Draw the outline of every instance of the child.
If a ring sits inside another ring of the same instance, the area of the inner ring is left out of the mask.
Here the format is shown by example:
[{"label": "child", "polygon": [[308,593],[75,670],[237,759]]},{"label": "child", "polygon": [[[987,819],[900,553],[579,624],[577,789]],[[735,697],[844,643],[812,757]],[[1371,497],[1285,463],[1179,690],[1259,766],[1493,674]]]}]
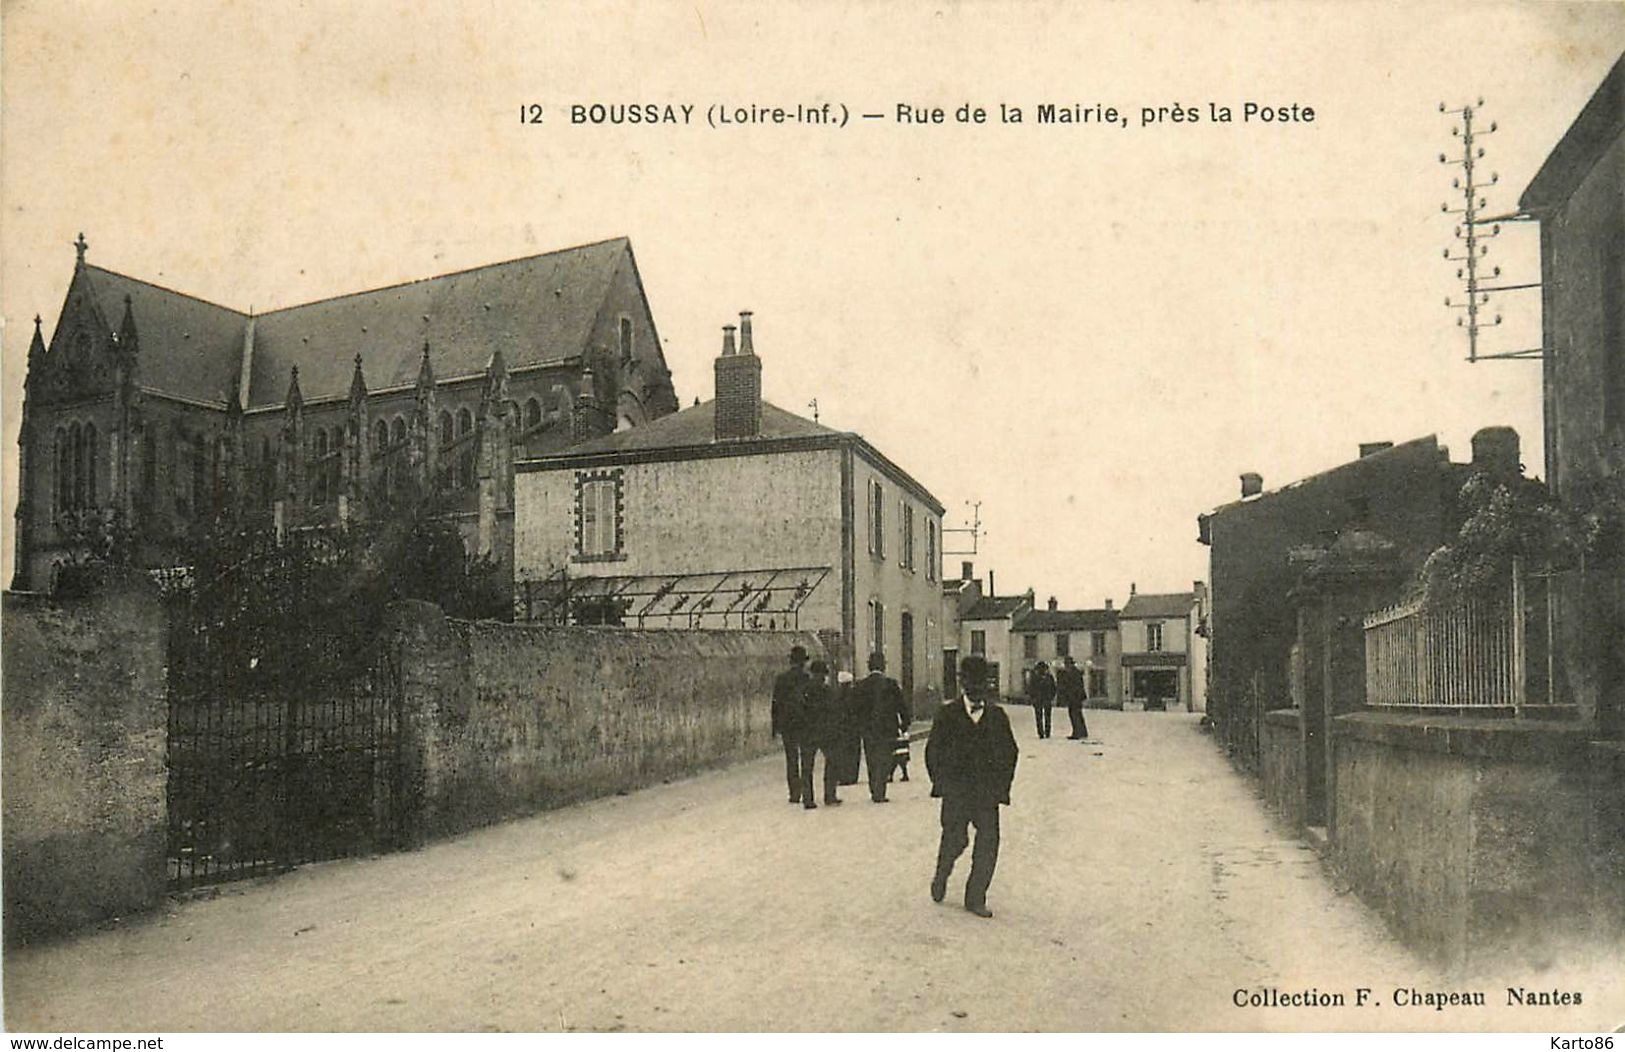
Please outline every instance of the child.
[{"label": "child", "polygon": [[900,773],[900,781],[905,783],[909,781],[907,766],[910,756],[910,748],[909,739],[906,734],[899,736],[894,743],[893,758],[895,771]]}]

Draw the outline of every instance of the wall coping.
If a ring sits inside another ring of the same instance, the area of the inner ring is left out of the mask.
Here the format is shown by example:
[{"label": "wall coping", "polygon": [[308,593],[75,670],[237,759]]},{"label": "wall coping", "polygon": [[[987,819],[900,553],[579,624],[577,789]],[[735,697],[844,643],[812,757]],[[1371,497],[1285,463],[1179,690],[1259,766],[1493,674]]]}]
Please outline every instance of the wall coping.
[{"label": "wall coping", "polygon": [[1264,715],[1265,723],[1273,725],[1301,729],[1302,721],[1302,715],[1301,710],[1294,708],[1267,711]]},{"label": "wall coping", "polygon": [[1335,716],[1336,733],[1341,738],[1378,743],[1401,749],[1470,757],[1535,763],[1559,761],[1583,763],[1593,731],[1584,724],[1403,712],[1367,711]]}]

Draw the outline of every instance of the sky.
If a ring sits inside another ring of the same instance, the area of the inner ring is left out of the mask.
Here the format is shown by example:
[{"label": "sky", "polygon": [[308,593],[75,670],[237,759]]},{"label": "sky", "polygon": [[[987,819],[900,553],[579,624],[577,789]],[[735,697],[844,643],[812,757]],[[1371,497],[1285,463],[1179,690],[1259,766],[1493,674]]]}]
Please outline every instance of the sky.
[{"label": "sky", "polygon": [[[1359,443],[1438,434],[1459,461],[1478,427],[1507,424],[1521,432],[1528,469],[1541,474],[1538,365],[1522,362],[1471,363],[1444,297],[1460,293],[1441,251],[1450,243],[1451,119],[1437,107],[1484,99],[1491,210],[1506,212],[1625,46],[1625,5],[1610,3],[500,3],[8,3],[0,7],[0,400],[5,538],[0,576],[11,578],[16,446],[26,353],[36,312],[50,335],[73,269],[73,237],[84,231],[93,263],[238,308],[264,310],[622,235],[630,237],[681,403],[709,397],[721,326],[751,308],[768,401],[864,436],[928,487],[963,527],[979,501],[982,531],[971,559],[1005,593],[1031,588],[1070,609],[1142,592],[1183,590],[1207,573],[1196,515],[1238,496],[1238,474],[1256,470],[1271,489],[1354,458]],[[821,105],[850,113],[846,126],[707,124],[708,107]],[[693,105],[692,124],[571,125],[571,105]],[[1539,293],[1511,293],[1487,351],[1539,346]],[[1534,224],[1505,227],[1491,255],[1510,281],[1538,280]],[[1129,126],[1036,124],[1038,103],[1117,106]],[[1314,108],[1313,122],[1243,121],[1246,102]],[[1141,124],[1141,109],[1178,105],[1202,120]],[[944,124],[899,124],[898,105],[944,109]],[[989,111],[982,125],[953,119],[964,103]],[[999,104],[1022,108],[1023,124],[1001,122]],[[1209,103],[1232,107],[1233,123],[1213,122]],[[521,122],[529,104],[542,106],[542,124]]]}]

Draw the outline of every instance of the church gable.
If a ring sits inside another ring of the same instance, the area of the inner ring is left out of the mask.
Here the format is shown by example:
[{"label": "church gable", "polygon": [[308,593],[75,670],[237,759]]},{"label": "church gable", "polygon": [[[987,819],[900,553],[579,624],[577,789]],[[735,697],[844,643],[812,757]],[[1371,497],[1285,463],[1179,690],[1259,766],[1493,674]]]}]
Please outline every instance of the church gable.
[{"label": "church gable", "polygon": [[83,268],[79,268],[71,283],[55,328],[43,358],[30,364],[28,379],[30,397],[39,405],[80,402],[111,393],[117,383],[116,318],[110,321],[99,302]]}]

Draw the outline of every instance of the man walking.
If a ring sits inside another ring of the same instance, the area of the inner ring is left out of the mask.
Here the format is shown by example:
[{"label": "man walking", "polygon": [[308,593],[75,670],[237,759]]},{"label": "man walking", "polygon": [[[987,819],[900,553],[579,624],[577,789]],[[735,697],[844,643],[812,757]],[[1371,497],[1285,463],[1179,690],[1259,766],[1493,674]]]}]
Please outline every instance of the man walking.
[{"label": "man walking", "polygon": [[1087,728],[1083,713],[1084,704],[1087,694],[1083,672],[1076,667],[1074,659],[1070,656],[1066,656],[1063,668],[1056,677],[1058,696],[1062,704],[1066,706],[1071,724],[1071,731],[1068,740],[1082,741],[1088,736]]},{"label": "man walking", "polygon": [[1039,661],[1035,667],[1031,676],[1028,688],[1028,696],[1033,707],[1038,739],[1046,739],[1051,736],[1053,703],[1057,692],[1056,681],[1045,662]]},{"label": "man walking", "polygon": [[862,735],[863,747],[871,800],[876,803],[887,803],[886,788],[891,776],[897,739],[906,732],[911,719],[909,707],[898,682],[885,675],[885,658],[882,652],[876,651],[868,657],[869,674],[854,686],[855,709]]},{"label": "man walking", "polygon": [[789,657],[790,667],[774,679],[771,712],[771,730],[773,736],[782,738],[785,757],[789,803],[801,803],[800,748],[799,738],[803,697],[808,679],[806,670],[807,650],[799,644],[792,647]]},{"label": "man walking", "polygon": [[989,702],[988,665],[980,656],[968,656],[961,661],[960,676],[965,696],[946,702],[936,715],[925,751],[927,769],[933,785],[932,796],[941,798],[941,840],[930,894],[935,902],[943,901],[952,869],[969,842],[968,827],[976,827],[971,869],[965,889],[964,908],[982,918],[992,918],[985,899],[996,865],[999,846],[999,806],[1009,802],[1018,751],[1007,716],[1001,706]]},{"label": "man walking", "polygon": [[837,795],[838,769],[833,760],[834,743],[840,738],[842,718],[834,686],[828,681],[828,666],[821,660],[814,660],[802,696],[802,722],[799,731],[800,761],[800,799],[804,809],[816,809],[817,805],[814,796],[814,762],[819,751],[824,755],[823,789],[824,803],[833,806],[841,803]]}]

